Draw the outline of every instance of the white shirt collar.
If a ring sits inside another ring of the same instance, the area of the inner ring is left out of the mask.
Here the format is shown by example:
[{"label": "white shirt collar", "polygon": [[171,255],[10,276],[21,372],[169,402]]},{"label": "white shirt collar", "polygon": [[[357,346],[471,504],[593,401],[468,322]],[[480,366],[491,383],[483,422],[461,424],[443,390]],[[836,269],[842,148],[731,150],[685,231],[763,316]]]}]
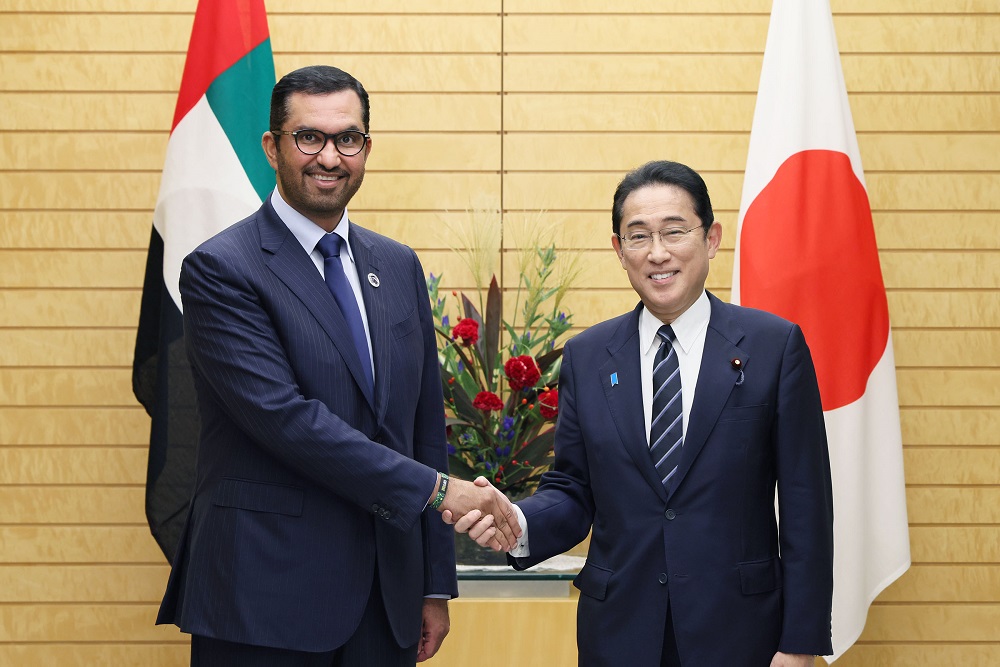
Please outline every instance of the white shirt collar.
[{"label": "white shirt collar", "polygon": [[[711,314],[711,304],[704,289],[701,296],[685,311],[670,324],[674,332],[677,343],[685,353],[689,353],[700,334],[707,327]],[[656,333],[664,323],[644,307],[640,314],[639,327],[640,341],[640,352],[647,355],[654,346],[659,346],[659,339]]]},{"label": "white shirt collar", "polygon": [[[276,187],[272,193],[270,201],[277,215],[288,228],[309,255],[315,250],[317,244],[326,233],[323,229],[307,218],[284,201]],[[347,249],[349,257],[354,261],[353,254],[348,239],[350,223],[348,217],[348,212],[345,207],[343,215],[333,232],[341,236]]]}]

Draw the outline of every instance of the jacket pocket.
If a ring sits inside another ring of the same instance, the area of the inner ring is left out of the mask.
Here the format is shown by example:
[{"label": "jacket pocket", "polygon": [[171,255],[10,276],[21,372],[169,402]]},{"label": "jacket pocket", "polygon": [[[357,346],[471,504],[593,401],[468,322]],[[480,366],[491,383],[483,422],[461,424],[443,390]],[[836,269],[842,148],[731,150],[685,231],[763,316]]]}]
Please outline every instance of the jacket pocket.
[{"label": "jacket pocket", "polygon": [[419,321],[419,315],[415,307],[406,317],[399,321],[392,324],[391,329],[393,337],[397,339],[404,337],[417,328]]},{"label": "jacket pocket", "polygon": [[291,486],[229,478],[224,478],[213,495],[213,504],[222,507],[228,507],[253,511],[274,513],[292,516],[302,516],[304,497],[302,489]]},{"label": "jacket pocket", "polygon": [[584,565],[580,572],[575,578],[573,584],[577,588],[584,594],[595,599],[602,600],[606,598],[608,582],[613,574],[613,571],[594,565],[588,561]]},{"label": "jacket pocket", "polygon": [[779,557],[765,560],[745,562],[738,565],[740,575],[742,594],[750,595],[772,591],[782,587],[782,570]]},{"label": "jacket pocket", "polygon": [[770,407],[767,403],[762,405],[744,406],[736,406],[724,408],[719,418],[719,422],[751,421],[766,418]]}]

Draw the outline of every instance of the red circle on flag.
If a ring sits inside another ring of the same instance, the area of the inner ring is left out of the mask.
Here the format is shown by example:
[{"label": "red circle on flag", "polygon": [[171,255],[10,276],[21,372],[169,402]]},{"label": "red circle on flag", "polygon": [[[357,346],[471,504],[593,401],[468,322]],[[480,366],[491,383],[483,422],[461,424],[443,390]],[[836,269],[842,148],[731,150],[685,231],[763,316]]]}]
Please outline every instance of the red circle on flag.
[{"label": "red circle on flag", "polygon": [[815,363],[824,412],[847,405],[862,397],[870,375],[886,348],[889,333],[888,307],[879,262],[869,202],[865,188],[856,177],[845,153],[812,149],[788,158],[747,210],[740,235],[740,288],[742,305],[769,311],[801,325]]}]

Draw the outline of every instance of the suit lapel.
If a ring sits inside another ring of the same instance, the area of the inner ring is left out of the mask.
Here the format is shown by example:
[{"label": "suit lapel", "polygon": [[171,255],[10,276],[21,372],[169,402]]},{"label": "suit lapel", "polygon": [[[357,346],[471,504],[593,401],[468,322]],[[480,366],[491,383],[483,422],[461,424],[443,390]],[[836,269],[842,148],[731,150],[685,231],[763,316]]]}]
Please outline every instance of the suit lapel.
[{"label": "suit lapel", "polygon": [[641,408],[643,404],[638,325],[641,305],[623,319],[607,346],[609,358],[599,369],[600,377],[614,422],[624,447],[642,475],[654,490],[665,499],[666,495],[650,456]]},{"label": "suit lapel", "polygon": [[366,381],[358,354],[354,347],[349,327],[327,286],[309,256],[277,215],[267,199],[262,206],[258,217],[262,251],[271,256],[265,263],[268,267],[300,300],[315,318],[339,351],[359,387],[363,387]]},{"label": "suit lapel", "polygon": [[378,424],[383,421],[388,405],[391,370],[391,316],[389,299],[381,298],[380,289],[392,289],[392,285],[381,287],[380,272],[380,262],[370,238],[364,229],[352,222],[350,244],[358,273],[361,290],[367,315],[372,351],[375,376],[374,380],[375,408]]},{"label": "suit lapel", "polygon": [[730,307],[709,293],[711,313],[695,395],[690,415],[681,458],[675,479],[670,487],[670,496],[679,487],[709,437],[740,376],[740,372],[733,367],[732,360],[739,358],[744,368],[750,356],[737,346],[744,336],[742,329],[730,316]]}]

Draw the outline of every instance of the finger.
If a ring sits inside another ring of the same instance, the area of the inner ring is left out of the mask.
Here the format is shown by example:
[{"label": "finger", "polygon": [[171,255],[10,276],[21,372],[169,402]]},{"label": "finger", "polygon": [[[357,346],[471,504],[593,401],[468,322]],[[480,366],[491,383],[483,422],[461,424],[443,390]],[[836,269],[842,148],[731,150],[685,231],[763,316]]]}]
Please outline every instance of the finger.
[{"label": "finger", "polygon": [[421,636],[418,647],[417,662],[421,662],[426,660],[429,657],[426,652],[426,644],[425,640],[423,636]]},{"label": "finger", "polygon": [[512,528],[515,537],[520,539],[522,532],[521,527],[512,503],[505,495],[497,490],[498,502],[500,504],[502,515],[506,521]]},{"label": "finger", "polygon": [[501,545],[505,551],[509,550],[515,546],[520,533],[520,527],[518,524],[516,534],[512,525],[518,523],[511,520],[512,509],[505,511],[504,504],[510,506],[509,502],[501,493],[499,496],[494,498],[494,518],[499,531],[497,538]]},{"label": "finger", "polygon": [[456,533],[466,533],[482,518],[482,514],[481,510],[475,509],[469,512],[454,524],[454,529]]},{"label": "finger", "polygon": [[491,544],[497,541],[493,538],[496,533],[496,528],[492,526],[486,530],[476,541],[477,544],[482,547],[491,547]]},{"label": "finger", "polygon": [[470,537],[475,540],[478,541],[483,534],[494,525],[494,517],[491,515],[487,515],[473,525],[468,531]]},{"label": "finger", "polygon": [[452,512],[449,510],[444,510],[441,514],[442,519],[445,523],[450,525],[454,523]]}]

